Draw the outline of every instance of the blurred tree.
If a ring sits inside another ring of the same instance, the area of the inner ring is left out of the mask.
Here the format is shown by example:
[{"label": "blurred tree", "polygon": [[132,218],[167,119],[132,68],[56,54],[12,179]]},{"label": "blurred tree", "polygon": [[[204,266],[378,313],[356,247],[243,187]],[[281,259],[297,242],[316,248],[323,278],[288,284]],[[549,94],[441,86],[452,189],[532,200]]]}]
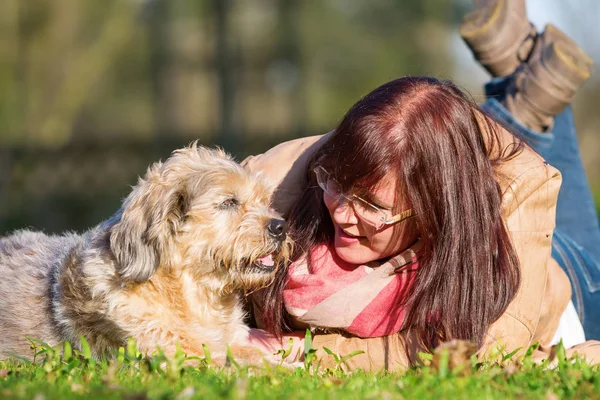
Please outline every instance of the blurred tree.
[{"label": "blurred tree", "polygon": [[127,44],[132,34],[134,3],[129,1],[111,0],[104,3],[105,9],[100,9],[91,2],[74,2],[70,0],[57,0],[52,2],[33,0],[17,2],[8,0],[8,17],[2,20],[4,28],[11,33],[17,50],[12,51],[2,67],[2,76],[10,76],[3,85],[7,90],[0,100],[0,109],[9,111],[0,118],[3,142],[40,142],[47,146],[55,146],[63,144],[70,140],[74,123],[93,90]]},{"label": "blurred tree", "polygon": [[20,75],[21,68],[19,64],[20,56],[19,48],[21,41],[19,31],[19,0],[5,0],[0,15],[0,128],[5,138],[16,136],[17,132],[21,132],[23,128],[22,124],[23,118],[21,113],[22,109],[20,105],[23,100],[18,95],[21,91],[20,83],[23,81]]},{"label": "blurred tree", "polygon": [[306,91],[304,85],[304,75],[300,31],[300,21],[297,16],[300,9],[300,2],[297,0],[278,0],[279,25],[277,60],[280,64],[279,65],[280,80],[279,85],[284,90],[291,92],[290,107],[294,110],[292,119],[290,132],[296,136],[300,136],[305,134],[307,130],[307,122]]},{"label": "blurred tree", "polygon": [[216,141],[234,153],[238,152],[241,148],[240,143],[242,139],[239,125],[236,116],[236,77],[234,73],[235,68],[234,45],[234,31],[231,27],[230,22],[233,4],[231,0],[213,0],[214,13],[216,24],[215,37],[216,35],[215,66],[219,82],[219,92],[220,134]]},{"label": "blurred tree", "polygon": [[152,0],[147,2],[145,13],[147,17],[146,26],[148,33],[148,41],[152,44],[149,48],[148,65],[150,72],[150,78],[152,89],[152,105],[155,123],[155,133],[159,136],[168,134],[177,126],[176,119],[172,109],[171,92],[168,87],[169,80],[164,77],[170,73],[170,65],[173,61],[169,41],[170,37],[168,28],[169,24],[165,22],[171,20],[171,2],[164,0]]},{"label": "blurred tree", "polygon": [[[323,0],[319,1],[277,0],[2,0],[0,7],[0,231],[29,224],[52,231],[89,226],[117,208],[120,199],[148,163],[167,156],[172,149],[199,138],[206,144],[220,144],[240,158],[250,153],[258,153],[282,140],[331,130],[347,109],[363,95],[386,80],[409,74],[428,74],[453,79],[458,24],[472,0]],[[582,133],[596,131],[597,80],[578,96],[577,116]],[[585,135],[586,148],[598,148],[597,135]],[[600,10],[591,0],[584,1],[586,10]],[[475,80],[468,69],[462,84]],[[572,12],[572,5],[561,8]]]},{"label": "blurred tree", "polygon": [[[83,107],[90,92],[125,49],[132,35],[133,27],[135,23],[135,3],[127,1],[111,1],[109,5],[109,13],[96,38],[83,50],[73,56],[68,74],[62,69],[63,74],[62,85],[52,91],[48,90],[50,99],[46,104],[48,110],[47,115],[39,126],[41,140],[49,144],[64,144],[71,136],[74,122]],[[60,4],[54,8],[59,13],[65,12],[73,16],[72,20],[76,20],[76,8],[71,0],[55,0],[55,4],[62,2],[67,4]],[[62,26],[62,22],[59,18],[55,24]],[[71,34],[67,36],[72,40],[75,35]],[[59,43],[59,49],[64,47]]]}]

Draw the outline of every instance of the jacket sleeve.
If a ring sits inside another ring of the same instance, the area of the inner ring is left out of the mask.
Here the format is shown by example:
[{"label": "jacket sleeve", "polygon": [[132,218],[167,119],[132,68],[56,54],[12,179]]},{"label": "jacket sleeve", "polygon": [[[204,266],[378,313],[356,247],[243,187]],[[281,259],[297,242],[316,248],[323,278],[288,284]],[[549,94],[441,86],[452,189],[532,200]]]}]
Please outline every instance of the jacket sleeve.
[{"label": "jacket sleeve", "polygon": [[285,217],[302,194],[306,184],[306,171],[310,159],[324,141],[328,140],[330,134],[325,134],[292,140],[278,145],[261,155],[251,156],[242,161],[242,165],[247,169],[262,176],[274,189],[272,196],[272,208]]}]

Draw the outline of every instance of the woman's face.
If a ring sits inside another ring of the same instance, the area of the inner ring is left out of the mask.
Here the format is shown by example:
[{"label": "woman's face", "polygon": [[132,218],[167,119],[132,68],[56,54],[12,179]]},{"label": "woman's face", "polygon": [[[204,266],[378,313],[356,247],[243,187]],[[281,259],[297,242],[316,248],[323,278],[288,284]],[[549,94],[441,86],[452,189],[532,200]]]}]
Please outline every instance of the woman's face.
[{"label": "woman's face", "polygon": [[[414,219],[410,218],[395,224],[385,226],[378,231],[358,216],[350,203],[346,201],[339,201],[324,193],[324,202],[332,219],[335,231],[334,238],[334,248],[339,257],[350,264],[362,264],[396,255],[406,249],[418,239],[418,233]],[[411,208],[407,199],[396,194],[396,173],[391,171],[370,191],[368,200],[382,208],[390,210],[393,215]]]}]

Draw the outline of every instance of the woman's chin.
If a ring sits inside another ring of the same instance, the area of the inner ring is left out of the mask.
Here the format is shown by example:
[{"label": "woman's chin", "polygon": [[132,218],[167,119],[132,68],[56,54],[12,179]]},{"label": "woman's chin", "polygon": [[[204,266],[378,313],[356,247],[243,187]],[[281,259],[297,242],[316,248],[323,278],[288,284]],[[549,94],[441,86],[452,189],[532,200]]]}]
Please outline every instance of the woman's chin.
[{"label": "woman's chin", "polygon": [[351,264],[364,264],[378,259],[377,255],[372,252],[368,247],[360,243],[360,239],[352,242],[342,239],[337,234],[334,241],[334,246],[336,254],[344,261]]}]

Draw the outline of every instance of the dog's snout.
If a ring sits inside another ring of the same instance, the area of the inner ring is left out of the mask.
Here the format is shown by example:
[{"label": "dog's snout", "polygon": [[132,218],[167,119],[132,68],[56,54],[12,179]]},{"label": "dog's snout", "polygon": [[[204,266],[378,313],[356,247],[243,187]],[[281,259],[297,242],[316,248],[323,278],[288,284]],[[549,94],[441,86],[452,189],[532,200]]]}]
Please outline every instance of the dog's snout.
[{"label": "dog's snout", "polygon": [[274,238],[282,240],[285,236],[285,227],[286,229],[285,221],[281,219],[271,219],[268,224],[268,231],[270,236]]}]

